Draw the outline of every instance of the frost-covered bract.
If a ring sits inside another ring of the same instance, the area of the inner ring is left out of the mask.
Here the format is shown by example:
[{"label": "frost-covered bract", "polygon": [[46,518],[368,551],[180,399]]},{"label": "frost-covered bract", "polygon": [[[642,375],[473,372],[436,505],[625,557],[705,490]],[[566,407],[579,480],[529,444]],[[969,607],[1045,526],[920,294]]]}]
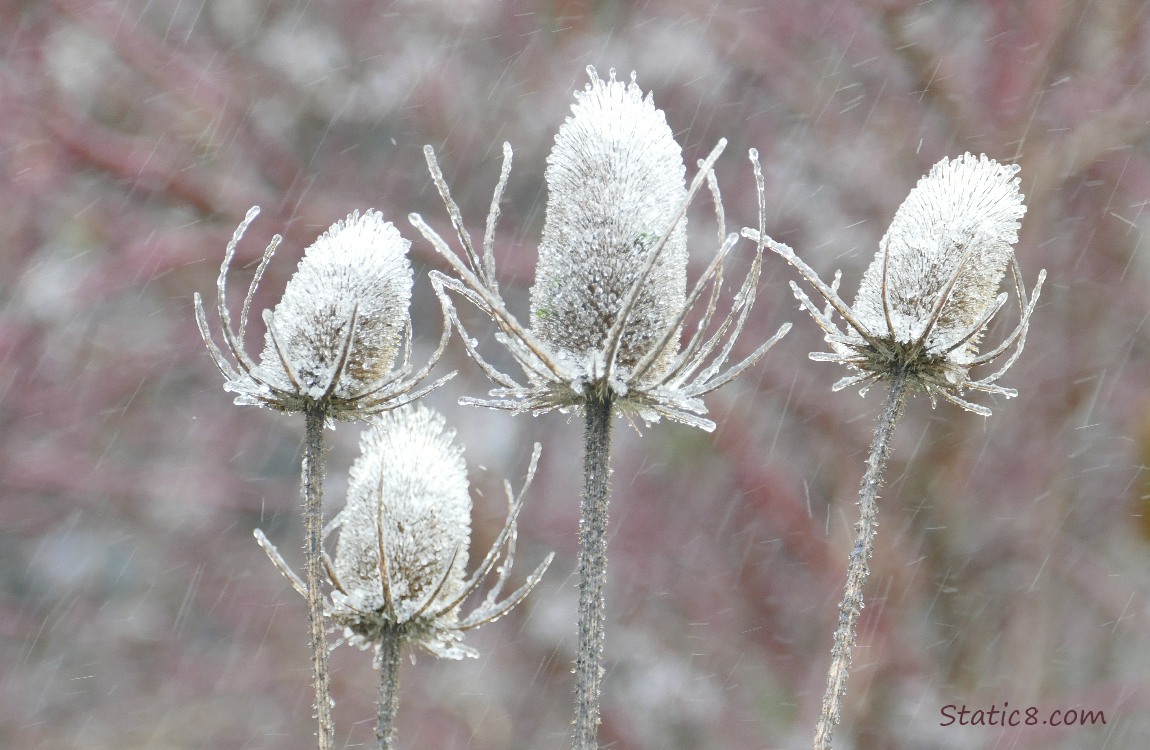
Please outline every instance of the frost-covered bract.
[{"label": "frost-covered bract", "polygon": [[[1013,250],[1025,208],[1015,165],[1002,165],[984,155],[977,158],[968,153],[953,160],[943,158],[924,176],[899,208],[870,266],[865,271],[853,306],[846,305],[837,293],[838,279],[828,286],[792,249],[751,230],[743,230],[746,235],[764,242],[793,265],[829,304],[822,312],[792,281],[791,286],[802,305],[822,327],[833,353],[812,353],[812,359],[842,362],[859,372],[836,382],[834,389],[888,379],[898,370],[906,371],[909,385],[934,397],[940,396],[978,414],[989,415],[991,410],[962,398],[967,389],[1012,396],[1017,392],[994,383],[1021,354],[1029,321],[1045,278],[1045,271],[1040,272],[1032,297],[1028,297]],[[1021,321],[1001,344],[980,355],[978,346],[993,317],[1005,305],[1007,294],[997,292],[1008,267],[1012,270]],[[1014,350],[999,370],[981,379],[971,379],[969,369],[995,360],[1013,346]],[[843,331],[832,321],[832,311],[838,313],[847,323]]]},{"label": "frost-covered bract", "polygon": [[[264,312],[265,345],[257,363],[244,352],[243,344],[252,297],[281,239],[278,235],[268,245],[244,300],[238,330],[233,330],[226,298],[227,275],[239,241],[260,209],[251,209],[228,244],[217,285],[217,307],[223,326],[224,348],[232,355],[233,365],[213,340],[200,297],[196,295],[197,320],[210,352],[227,380],[225,388],[238,394],[235,401],[294,413],[315,405],[330,419],[354,419],[408,403],[435,387],[416,389],[443,351],[450,329],[445,326],[439,348],[425,367],[413,375],[409,362],[412,271],[407,255],[410,244],[378,211],[355,212],[333,225],[307,249],[275,310]],[[401,348],[405,356],[398,370],[394,368]]]},{"label": "frost-covered bract", "polygon": [[[466,262],[415,213],[410,220],[450,263],[458,278],[434,272],[430,275],[448,315],[459,329],[471,356],[497,386],[489,399],[463,399],[465,403],[536,413],[582,406],[590,400],[609,401],[615,410],[653,422],[664,416],[708,430],[715,428],[700,397],[735,378],[755,362],[784,334],[789,324],[740,363],[725,367],[754,301],[761,264],[761,244],[727,316],[712,328],[722,281],[722,263],[737,241],[737,234],[727,235],[713,166],[726,144],[720,140],[687,187],[681,153],[663,114],[634,81],[601,80],[593,67],[588,69],[590,83],[576,97],[573,113],[559,130],[546,173],[549,195],[535,283],[531,291],[531,322],[526,327],[509,311],[501,296],[495,274],[493,246],[500,201],[509,176],[512,152],[505,143],[503,167],[489,213],[480,257],[473,244],[430,146],[424,148],[428,164],[462,247]],[[705,181],[714,196],[719,230],[718,253],[695,285],[687,292],[686,210]],[[497,336],[524,370],[525,384],[486,363],[460,322],[446,290],[465,298],[489,315],[500,329]],[[694,332],[681,346],[683,321],[710,286],[706,307]]]},{"label": "frost-covered bract", "polygon": [[[509,512],[507,522],[483,562],[469,578],[466,572],[470,541],[471,500],[463,453],[441,415],[426,408],[407,406],[384,414],[361,438],[361,453],[350,471],[347,504],[328,526],[327,533],[338,530],[334,556],[327,564],[332,588],[327,615],[344,630],[348,642],[364,648],[376,648],[388,637],[411,643],[439,656],[456,659],[477,654],[459,642],[464,631],[502,616],[522,600],[538,582],[550,561],[550,556],[517,591],[497,601],[513,562],[517,517],[540,452],[536,445],[524,488],[515,496],[507,485]],[[499,561],[497,580],[487,597],[470,614],[460,614],[462,602],[481,585]],[[261,533],[257,537],[277,565],[299,590],[300,583]]]}]

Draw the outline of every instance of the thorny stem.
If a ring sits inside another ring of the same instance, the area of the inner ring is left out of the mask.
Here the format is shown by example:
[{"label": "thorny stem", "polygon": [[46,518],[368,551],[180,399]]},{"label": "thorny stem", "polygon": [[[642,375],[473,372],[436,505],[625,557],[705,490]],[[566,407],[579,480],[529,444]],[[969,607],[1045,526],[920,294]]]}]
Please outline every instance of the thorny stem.
[{"label": "thorny stem", "polygon": [[376,734],[379,750],[393,750],[394,722],[397,713],[399,700],[400,639],[397,633],[387,633],[379,645],[380,685]]},{"label": "thorny stem", "polygon": [[597,732],[600,719],[599,704],[600,686],[603,674],[602,660],[605,623],[604,585],[605,581],[610,440],[613,407],[611,397],[589,398],[584,404],[585,414],[584,489],[581,503],[579,573],[579,604],[578,649],[575,666],[576,678],[576,703],[573,750],[593,750],[597,748]]},{"label": "thorny stem", "polygon": [[303,509],[305,525],[305,578],[307,590],[309,629],[309,645],[311,650],[318,746],[319,750],[334,750],[334,733],[326,632],[320,583],[322,568],[322,487],[324,470],[323,433],[325,418],[323,407],[314,404],[305,409],[305,445],[302,469],[303,477]]},{"label": "thorny stem", "polygon": [[872,554],[877,523],[877,497],[883,474],[890,452],[891,439],[905,402],[907,375],[906,370],[897,370],[894,375],[886,396],[867,460],[867,468],[860,486],[859,499],[859,519],[855,526],[854,546],[850,555],[845,593],[839,609],[839,623],[834,638],[831,663],[827,677],[827,684],[813,743],[813,750],[831,750],[834,730],[840,719],[842,700],[845,694],[853,644],[856,638],[857,621],[863,607],[863,588],[869,573],[869,560]]}]

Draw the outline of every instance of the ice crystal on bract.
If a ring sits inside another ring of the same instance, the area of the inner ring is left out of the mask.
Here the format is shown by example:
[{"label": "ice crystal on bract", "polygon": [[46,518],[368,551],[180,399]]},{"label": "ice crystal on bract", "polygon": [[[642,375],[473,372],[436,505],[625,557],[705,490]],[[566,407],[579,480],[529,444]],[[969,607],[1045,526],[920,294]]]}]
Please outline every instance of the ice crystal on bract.
[{"label": "ice crystal on bract", "polygon": [[[450,263],[458,278],[431,272],[446,313],[459,330],[471,356],[497,386],[489,399],[462,399],[464,403],[539,413],[555,409],[581,408],[588,400],[609,400],[617,411],[653,422],[664,416],[707,430],[715,428],[700,397],[731,381],[758,360],[787,331],[789,324],[742,361],[724,369],[753,305],[761,264],[761,243],[728,313],[712,330],[722,281],[722,263],[739,238],[727,234],[718,187],[712,169],[726,143],[720,140],[687,188],[681,152],[662,113],[634,82],[617,81],[613,70],[606,82],[589,66],[590,83],[576,97],[573,113],[559,130],[546,173],[549,196],[535,284],[531,291],[531,325],[523,326],[504,304],[495,275],[493,242],[500,201],[510,173],[512,149],[505,143],[503,166],[489,213],[480,257],[473,244],[430,146],[424,148],[429,168],[452,221],[466,262],[415,213],[410,220]],[[686,210],[705,181],[714,197],[719,230],[718,253],[692,289],[687,293]],[[447,290],[465,298],[489,315],[500,329],[497,335],[525,372],[525,384],[487,364],[456,314]],[[683,320],[710,286],[707,304],[696,329],[680,347]]]},{"label": "ice crystal on bract", "polygon": [[[907,371],[910,385],[934,398],[940,396],[978,414],[989,415],[991,410],[962,398],[967,389],[1013,397],[1017,391],[994,384],[1021,354],[1029,322],[1046,275],[1041,270],[1032,297],[1028,297],[1013,250],[1025,208],[1019,188],[1018,165],[1002,165],[984,155],[977,158],[968,153],[953,160],[943,158],[924,176],[899,208],[870,266],[865,271],[853,306],[847,306],[837,293],[838,279],[828,286],[791,248],[747,229],[744,234],[767,244],[799,271],[829,304],[823,312],[792,281],[791,286],[802,305],[823,329],[833,353],[812,353],[811,359],[843,362],[859,372],[836,383],[835,389],[887,379],[897,370]],[[1012,270],[1021,321],[1002,343],[982,355],[977,348],[993,317],[1006,303],[1007,294],[997,292],[1008,267]],[[971,379],[969,369],[994,361],[1014,346],[1014,350],[999,370],[981,379]],[[843,331],[831,320],[833,310],[848,324]]]},{"label": "ice crystal on bract", "polygon": [[[327,611],[333,622],[344,629],[349,644],[375,649],[386,637],[412,643],[440,657],[456,659],[477,654],[459,642],[464,631],[498,618],[518,604],[534,587],[551,561],[550,555],[520,588],[501,601],[497,601],[513,562],[517,518],[526,489],[534,473],[539,451],[537,444],[523,489],[514,496],[508,484],[509,519],[482,563],[469,578],[466,573],[470,539],[471,500],[463,453],[441,415],[424,407],[407,406],[384,414],[361,438],[361,454],[350,471],[347,504],[328,526],[327,532],[339,531],[334,557],[328,561],[328,574],[333,587]],[[484,582],[501,558],[495,584],[482,603],[466,616],[459,613],[462,602]],[[261,533],[255,534],[276,564],[302,594],[302,583],[290,570]]]},{"label": "ice crystal on bract", "polygon": [[[217,309],[223,325],[224,348],[231,354],[234,365],[214,342],[199,295],[195,299],[197,319],[203,337],[226,381],[225,389],[238,394],[235,403],[258,405],[292,413],[315,405],[331,419],[355,419],[413,401],[440,383],[416,389],[444,350],[450,329],[445,325],[438,349],[425,367],[413,375],[410,365],[410,299],[413,275],[407,255],[410,244],[378,211],[355,212],[335,224],[308,247],[275,310],[264,312],[265,344],[257,364],[244,352],[243,344],[252,297],[281,239],[278,235],[268,245],[244,301],[238,330],[233,330],[226,298],[227,276],[240,239],[260,209],[251,208],[228,244],[217,285]],[[393,370],[402,347],[404,358],[399,370]]]}]

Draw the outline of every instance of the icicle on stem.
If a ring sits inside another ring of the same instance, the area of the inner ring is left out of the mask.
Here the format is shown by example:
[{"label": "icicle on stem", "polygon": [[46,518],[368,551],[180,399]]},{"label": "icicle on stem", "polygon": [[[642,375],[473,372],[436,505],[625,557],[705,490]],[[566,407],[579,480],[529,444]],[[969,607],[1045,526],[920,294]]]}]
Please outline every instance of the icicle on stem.
[{"label": "icicle on stem", "polygon": [[854,544],[850,556],[844,596],[839,609],[839,622],[834,638],[831,663],[827,677],[827,683],[813,743],[813,750],[831,750],[835,726],[840,720],[842,700],[845,694],[852,649],[856,639],[857,622],[863,606],[863,589],[869,573],[869,560],[873,552],[877,521],[877,496],[890,452],[891,441],[896,423],[901,415],[905,401],[907,381],[907,371],[900,369],[895,372],[888,389],[867,460],[867,468],[860,486],[859,499],[859,519],[855,526]]},{"label": "icicle on stem", "polygon": [[600,721],[599,700],[603,669],[602,664],[605,624],[606,531],[609,494],[609,460],[613,404],[609,396],[589,399],[585,402],[584,490],[581,503],[579,573],[578,648],[575,667],[576,677],[576,694],[573,750],[596,750],[598,725]]},{"label": "icicle on stem", "polygon": [[400,641],[397,633],[390,633],[380,641],[379,652],[380,686],[376,734],[379,750],[393,750],[394,722],[398,710],[399,698]]},{"label": "icicle on stem", "polygon": [[323,432],[325,419],[324,406],[312,403],[305,411],[305,445],[302,469],[303,510],[305,526],[305,578],[307,593],[309,628],[309,644],[311,652],[317,726],[318,750],[334,750],[334,730],[325,624],[323,610],[323,594],[320,584],[323,569],[322,548],[322,488],[324,471]]}]

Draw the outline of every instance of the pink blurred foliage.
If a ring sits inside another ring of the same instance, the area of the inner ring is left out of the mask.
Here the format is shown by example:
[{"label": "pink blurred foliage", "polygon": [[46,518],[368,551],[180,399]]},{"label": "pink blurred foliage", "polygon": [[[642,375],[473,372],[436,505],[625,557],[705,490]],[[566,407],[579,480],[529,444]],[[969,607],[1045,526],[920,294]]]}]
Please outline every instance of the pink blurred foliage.
[{"label": "pink blurred foliage", "polygon": [[[251,204],[264,207],[237,256],[234,302],[272,233],[286,235],[254,307],[272,306],[306,244],[350,210],[377,207],[414,242],[417,349],[431,348],[441,320],[424,272],[444,266],[405,221],[410,210],[449,231],[420,149],[432,143],[473,233],[481,233],[504,139],[516,149],[496,250],[506,296],[524,312],[540,225],[544,160],[588,65],[637,72],[695,163],[722,136],[732,141],[717,168],[731,225],[754,224],[755,198],[746,149],[759,148],[767,176],[769,230],[826,275],[841,267],[849,296],[902,198],[936,160],[968,150],[1019,163],[1028,207],[1017,252],[1029,284],[1043,267],[1050,273],[1024,355],[1003,382],[1020,390],[985,420],[943,404],[912,403],[897,436],[842,728],[843,748],[1132,747],[1149,740],[1150,515],[1150,252],[1150,11],[1140,1],[1052,2],[531,2],[516,0],[299,3],[259,0],[16,1],[0,4],[0,747],[34,748],[305,748],[313,746],[303,606],[250,537],[260,525],[297,564],[299,419],[232,405],[193,325],[192,292],[211,298],[226,239]],[[791,319],[796,329],[743,379],[712,396],[713,436],[670,424],[618,429],[614,461],[603,745],[618,749],[796,747],[808,743],[821,696],[855,513],[854,499],[879,398],[829,392],[840,373],[805,356],[824,346],[787,291],[788,267],[769,256],[746,349]],[[541,588],[513,615],[470,636],[479,661],[404,665],[399,740],[410,748],[537,748],[566,746],[573,652],[580,420],[498,414],[454,405],[489,388],[455,342],[443,367],[461,375],[429,399],[461,432],[477,492],[474,549],[485,549],[502,523],[501,478],[520,479],[533,441],[544,443],[543,461],[520,525],[523,569],[554,548],[558,556]],[[1109,724],[1079,729],[939,727],[943,704],[989,705],[1104,709]],[[333,655],[338,741],[349,748],[371,742],[375,677],[368,655],[340,646]],[[359,428],[339,427],[329,462],[328,507],[338,508]],[[691,212],[692,266],[701,270],[716,246],[709,205]],[[750,261],[746,243],[735,252],[730,280]]]}]

